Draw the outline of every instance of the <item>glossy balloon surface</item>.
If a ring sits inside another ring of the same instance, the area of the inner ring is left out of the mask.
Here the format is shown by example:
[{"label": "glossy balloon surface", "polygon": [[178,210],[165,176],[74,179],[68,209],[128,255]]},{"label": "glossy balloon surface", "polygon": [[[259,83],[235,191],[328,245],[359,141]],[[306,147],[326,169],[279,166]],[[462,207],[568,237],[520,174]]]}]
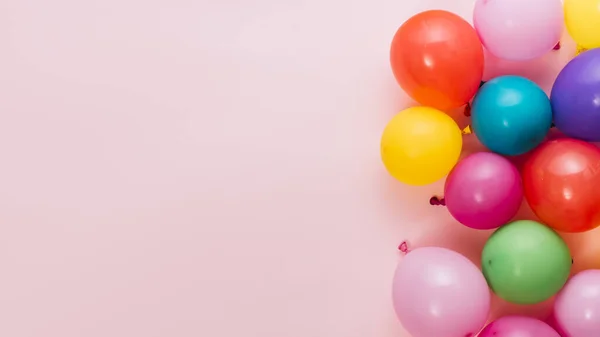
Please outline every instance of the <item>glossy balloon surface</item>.
[{"label": "glossy balloon surface", "polygon": [[395,35],[391,46],[390,59],[393,72],[397,81],[407,94],[421,104],[444,110],[461,106],[467,103],[476,93],[483,75],[484,58],[482,45],[473,27],[458,15],[443,10],[430,10],[418,14],[410,18],[400,27]]},{"label": "glossy balloon surface", "polygon": [[471,111],[473,130],[481,143],[491,150],[500,154],[513,156],[523,154],[538,146],[545,138],[549,131],[552,123],[552,109],[549,98],[537,84],[523,77],[513,75],[497,77],[485,83],[474,98]]},{"label": "glossy balloon surface", "polygon": [[560,38],[564,28],[563,9],[561,0],[476,0],[473,18],[475,27],[485,47],[494,55],[500,58],[511,60],[529,60],[539,57],[552,50]]},{"label": "glossy balloon surface", "polygon": [[544,223],[557,230],[565,232],[583,232],[594,228],[600,225],[600,149],[593,145],[583,141],[567,138],[559,138],[545,143],[536,150],[525,163],[523,170],[523,180],[525,195],[527,201],[535,213]]},{"label": "glossy balloon surface", "polygon": [[[600,141],[600,48],[584,52],[573,59],[565,66],[559,74],[553,86],[551,94],[551,100],[554,116],[554,121],[557,128],[569,137],[590,141]],[[600,31],[596,34],[600,37]]]},{"label": "glossy balloon surface", "polygon": [[393,282],[393,302],[396,313],[404,328],[414,337],[442,337],[473,336],[483,327],[489,314],[491,294],[479,269],[467,258],[453,251],[443,248],[433,247],[417,248],[410,252],[400,261],[396,270]]},{"label": "glossy balloon surface", "polygon": [[585,270],[572,277],[559,294],[556,299],[554,309],[554,313],[557,323],[566,333],[570,337],[581,337],[600,336],[600,270]]},{"label": "glossy balloon surface", "polygon": [[412,185],[423,185],[435,182],[448,174],[458,161],[462,148],[462,133],[455,121],[446,114],[436,109],[425,107],[413,107],[405,110],[393,117],[384,130],[381,140],[381,154],[382,160],[389,173],[398,180],[404,183]]},{"label": "glossy balloon surface", "polygon": [[470,155],[460,161],[451,172],[446,180],[444,196],[448,210],[456,220],[466,226],[477,229],[493,229],[505,224],[514,217],[520,207],[523,197],[523,192],[520,174],[514,165],[504,157],[493,153],[479,152]]},{"label": "glossy balloon surface", "polygon": [[539,320],[533,318],[521,316],[505,316],[494,321],[488,325],[486,327],[477,337],[562,337],[554,329],[547,324]]},{"label": "glossy balloon surface", "polygon": [[557,293],[567,281],[572,263],[572,259],[569,249],[563,239],[552,229],[535,221],[519,220],[506,225],[497,230],[487,241],[482,252],[482,269],[490,288],[500,297],[509,302],[520,304],[533,304],[543,302]]},{"label": "glossy balloon surface", "polygon": [[574,40],[582,47],[589,49],[600,47],[600,0],[564,0],[564,9],[566,26],[569,33]]}]

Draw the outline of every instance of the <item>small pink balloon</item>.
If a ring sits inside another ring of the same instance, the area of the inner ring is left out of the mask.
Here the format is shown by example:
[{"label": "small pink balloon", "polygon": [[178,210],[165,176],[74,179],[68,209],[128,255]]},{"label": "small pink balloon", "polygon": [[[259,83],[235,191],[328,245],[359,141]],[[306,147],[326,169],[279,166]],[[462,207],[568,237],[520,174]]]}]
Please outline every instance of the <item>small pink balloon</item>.
[{"label": "small pink balloon", "polygon": [[463,337],[470,336],[474,337],[486,322],[490,309],[490,292],[486,282],[481,272],[472,262],[462,255],[448,249],[433,247],[418,248],[408,253],[398,265],[393,282],[393,302],[396,313],[403,327],[414,337]]},{"label": "small pink balloon", "polygon": [[474,12],[474,26],[483,44],[487,50],[497,57],[509,60],[527,60],[539,57],[552,50],[560,40],[564,25],[563,5],[561,0],[476,0]]},{"label": "small pink balloon", "polygon": [[587,337],[600,336],[600,270],[585,270],[572,277],[557,296],[554,307],[554,314],[559,327],[570,337]]},{"label": "small pink balloon", "polygon": [[554,329],[547,324],[539,320],[532,318],[520,316],[505,316],[489,324],[477,337],[561,337]]},{"label": "small pink balloon", "polygon": [[470,155],[459,162],[448,176],[445,186],[445,201],[448,210],[455,219],[464,225],[471,228],[484,230],[497,228],[507,223],[515,216],[519,209],[523,198],[523,190],[521,178],[519,172],[511,162],[502,156],[493,153],[479,152]]}]

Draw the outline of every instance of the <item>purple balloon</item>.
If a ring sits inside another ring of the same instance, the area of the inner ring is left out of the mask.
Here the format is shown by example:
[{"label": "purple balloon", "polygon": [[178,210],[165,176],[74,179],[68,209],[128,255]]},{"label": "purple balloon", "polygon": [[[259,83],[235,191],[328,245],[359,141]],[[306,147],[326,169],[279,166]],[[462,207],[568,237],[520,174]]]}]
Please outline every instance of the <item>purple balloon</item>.
[{"label": "purple balloon", "polygon": [[565,134],[570,137],[588,141],[600,141],[600,48],[583,52],[568,63],[558,75],[551,92],[551,100],[554,122],[557,128]]},{"label": "purple balloon", "polygon": [[489,324],[477,337],[561,337],[558,332],[557,332],[547,324],[539,320],[532,318],[520,316],[505,316]]},{"label": "purple balloon", "polygon": [[600,336],[600,270],[585,270],[572,277],[567,283],[561,292],[557,296],[554,307],[554,314],[557,322],[561,329],[563,329],[569,337],[587,337]]},{"label": "purple balloon", "polygon": [[455,219],[464,225],[476,229],[492,229],[502,226],[511,220],[519,210],[523,197],[523,190],[521,178],[519,172],[513,164],[505,158],[494,153],[481,152],[470,155],[458,163],[449,175],[445,185],[445,199],[448,210]]}]

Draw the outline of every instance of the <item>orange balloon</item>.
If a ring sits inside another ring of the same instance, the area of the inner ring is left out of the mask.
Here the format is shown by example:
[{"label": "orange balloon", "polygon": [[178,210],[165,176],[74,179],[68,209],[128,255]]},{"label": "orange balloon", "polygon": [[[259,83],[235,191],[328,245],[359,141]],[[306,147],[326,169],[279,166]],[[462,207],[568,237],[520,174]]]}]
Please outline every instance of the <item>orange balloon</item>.
[{"label": "orange balloon", "polygon": [[390,57],[392,69],[396,79],[402,88],[415,100],[421,104],[444,110],[459,107],[467,103],[477,92],[483,76],[484,60],[483,47],[474,28],[466,21],[457,15],[446,11],[438,10],[430,10],[418,14],[410,18],[399,28],[392,41]]}]

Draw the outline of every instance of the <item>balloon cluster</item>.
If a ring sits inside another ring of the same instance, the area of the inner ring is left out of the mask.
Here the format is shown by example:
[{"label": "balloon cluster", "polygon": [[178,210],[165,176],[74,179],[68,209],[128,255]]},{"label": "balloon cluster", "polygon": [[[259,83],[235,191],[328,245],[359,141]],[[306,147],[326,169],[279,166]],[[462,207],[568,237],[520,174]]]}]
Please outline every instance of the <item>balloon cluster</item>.
[{"label": "balloon cluster", "polygon": [[[557,231],[572,233],[585,232],[600,226],[600,149],[589,142],[600,142],[600,0],[517,0],[476,0],[472,26],[458,15],[442,10],[426,11],[411,17],[398,30],[393,39],[390,56],[393,73],[401,88],[420,105],[400,112],[387,125],[381,138],[381,157],[389,173],[403,184],[426,185],[446,177],[443,198],[432,197],[430,204],[444,206],[460,224],[476,230],[495,230],[482,249],[481,269],[459,253],[444,248],[426,247],[409,250],[397,267],[393,284],[394,309],[404,328],[415,337],[557,337],[562,336],[547,324],[534,318],[508,315],[486,325],[490,311],[491,291],[508,302],[523,305],[537,304],[556,296],[554,315],[564,337],[600,337],[600,270],[588,270],[571,277],[572,255],[567,245]],[[562,69],[553,86],[550,97],[534,82],[524,77],[511,75],[494,78],[482,84],[484,65],[484,48],[498,58],[518,61],[536,58],[556,49],[565,26],[581,52]],[[490,151],[471,154],[460,160],[464,133],[445,111],[466,105],[470,108],[471,126],[476,137]],[[515,219],[524,198],[540,221]],[[527,160],[520,170],[513,164],[512,157],[526,154]],[[548,139],[549,131],[554,125],[562,134],[560,138]]]}]

